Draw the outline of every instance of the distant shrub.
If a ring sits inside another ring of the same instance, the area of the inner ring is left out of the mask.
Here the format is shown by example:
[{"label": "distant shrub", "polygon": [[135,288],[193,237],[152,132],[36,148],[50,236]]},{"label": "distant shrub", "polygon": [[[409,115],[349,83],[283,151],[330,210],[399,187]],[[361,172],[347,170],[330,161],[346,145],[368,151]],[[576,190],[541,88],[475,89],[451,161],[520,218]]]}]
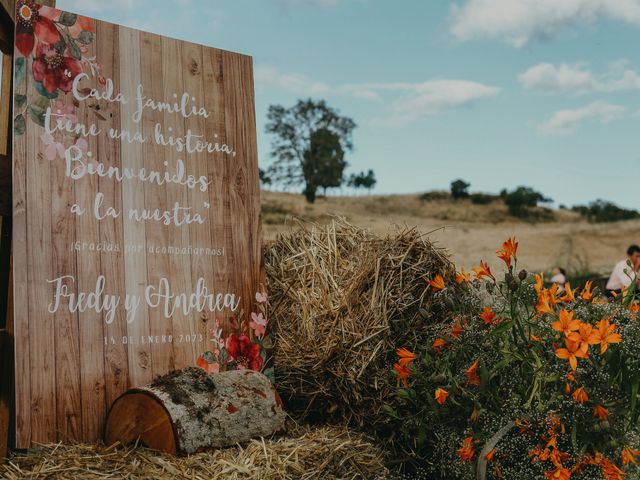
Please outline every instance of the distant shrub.
[{"label": "distant shrub", "polygon": [[519,186],[514,190],[505,194],[503,198],[511,215],[520,218],[532,218],[536,216],[533,210],[540,203],[548,203],[552,201],[541,193],[529,187]]},{"label": "distant shrub", "polygon": [[444,191],[430,191],[422,194],[420,197],[421,200],[426,201],[449,200],[451,197],[451,193]]},{"label": "distant shrub", "polygon": [[483,193],[473,193],[470,195],[470,199],[473,204],[482,205],[486,205],[491,203],[499,198],[495,195]]},{"label": "distant shrub", "polygon": [[461,179],[457,179],[451,183],[451,194],[452,198],[457,199],[466,198],[470,196],[468,190],[471,184]]},{"label": "distant shrub", "polygon": [[636,219],[640,218],[640,214],[637,210],[621,208],[611,202],[599,199],[590,203],[587,206],[579,205],[572,207],[572,211],[579,213],[590,222],[599,223],[612,222],[616,221]]}]

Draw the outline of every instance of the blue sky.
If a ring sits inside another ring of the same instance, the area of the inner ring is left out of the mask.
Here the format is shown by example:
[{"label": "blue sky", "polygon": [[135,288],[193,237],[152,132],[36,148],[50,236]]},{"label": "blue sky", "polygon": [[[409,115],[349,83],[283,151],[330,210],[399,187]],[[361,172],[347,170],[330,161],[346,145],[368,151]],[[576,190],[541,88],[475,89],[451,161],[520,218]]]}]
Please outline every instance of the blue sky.
[{"label": "blue sky", "polygon": [[560,203],[571,205],[601,198],[632,208],[640,208],[640,131],[640,49],[640,0],[184,0],[58,0],[59,8],[158,33],[250,55],[254,57],[260,164],[269,165],[270,140],[263,130],[269,104],[293,105],[298,98],[323,98],[359,124],[354,137],[356,150],[347,156],[352,171],[373,168],[378,176],[377,193],[404,193],[447,188],[452,180],[460,177],[472,183],[472,190],[493,192],[523,184],[534,187]]}]

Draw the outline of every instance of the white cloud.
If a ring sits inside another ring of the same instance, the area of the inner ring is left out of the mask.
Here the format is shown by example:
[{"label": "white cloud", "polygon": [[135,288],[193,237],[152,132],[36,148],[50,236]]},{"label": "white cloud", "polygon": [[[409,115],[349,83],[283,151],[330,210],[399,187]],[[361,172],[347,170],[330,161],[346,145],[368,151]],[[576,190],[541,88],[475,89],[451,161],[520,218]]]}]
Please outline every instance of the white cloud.
[{"label": "white cloud", "polygon": [[562,63],[558,65],[547,63],[541,63],[536,65],[519,75],[518,79],[522,86],[528,89],[552,93],[566,93],[611,92],[615,91],[640,89],[640,74],[630,67],[626,60],[618,60],[610,65],[606,71],[599,75],[592,73],[585,62],[580,62],[572,64]]},{"label": "white cloud", "polygon": [[284,90],[297,95],[319,96],[334,95],[345,95],[388,105],[386,109],[387,115],[383,117],[379,116],[372,120],[373,124],[398,127],[407,125],[427,116],[434,116],[449,110],[470,105],[477,100],[496,96],[500,92],[498,88],[466,80],[432,80],[419,83],[402,82],[345,84],[333,86],[323,82],[315,81],[303,75],[279,72],[277,68],[267,65],[257,65],[255,69],[256,88],[260,91],[270,87]]},{"label": "white cloud", "polygon": [[471,105],[478,100],[496,96],[500,92],[498,88],[470,81],[460,80],[435,80],[422,83],[408,85],[403,96],[392,103],[390,110],[391,115],[387,117],[374,119],[374,123],[381,125],[400,127],[410,124],[422,118],[437,115],[446,111]]},{"label": "white cloud", "polygon": [[562,110],[555,112],[551,118],[540,127],[540,132],[548,134],[569,134],[575,132],[583,122],[589,121],[593,121],[601,123],[607,123],[621,117],[627,111],[626,107],[601,101],[596,101],[582,108]]},{"label": "white cloud", "polygon": [[257,88],[261,89],[267,87],[275,87],[300,95],[323,95],[331,92],[331,87],[324,83],[314,81],[303,75],[297,74],[283,73],[279,72],[277,68],[267,65],[257,65],[254,70],[254,75]]},{"label": "white cloud", "polygon": [[464,0],[461,5],[453,4],[452,11],[451,33],[460,40],[467,40],[478,37],[499,38],[517,47],[521,47],[533,41],[555,36],[561,31],[584,25],[590,25],[602,19],[614,20],[633,25],[640,26],[640,0]]}]

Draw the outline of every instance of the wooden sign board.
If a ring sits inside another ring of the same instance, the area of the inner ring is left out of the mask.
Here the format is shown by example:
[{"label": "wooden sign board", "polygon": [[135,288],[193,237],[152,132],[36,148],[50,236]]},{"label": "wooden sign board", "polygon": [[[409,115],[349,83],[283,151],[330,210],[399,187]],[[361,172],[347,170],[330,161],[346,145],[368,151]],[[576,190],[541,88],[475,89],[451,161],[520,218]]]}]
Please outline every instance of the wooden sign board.
[{"label": "wooden sign board", "polygon": [[23,448],[35,443],[61,441],[92,441],[102,437],[105,417],[112,402],[129,387],[146,384],[171,370],[196,365],[211,371],[248,367],[272,375],[268,349],[270,343],[265,320],[264,272],[261,257],[260,211],[252,66],[250,57],[130,29],[21,0],[16,4],[16,42],[14,64],[13,222],[16,420],[16,447]]}]

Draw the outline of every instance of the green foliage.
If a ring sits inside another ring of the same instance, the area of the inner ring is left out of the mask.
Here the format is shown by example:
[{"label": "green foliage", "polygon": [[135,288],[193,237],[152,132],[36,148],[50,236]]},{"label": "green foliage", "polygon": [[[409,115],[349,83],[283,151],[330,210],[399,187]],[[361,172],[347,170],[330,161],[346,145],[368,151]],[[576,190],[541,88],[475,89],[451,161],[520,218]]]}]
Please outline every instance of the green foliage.
[{"label": "green foliage", "polygon": [[[344,152],[353,150],[352,133],[356,126],[355,122],[347,117],[340,116],[338,112],[330,107],[323,100],[317,101],[309,100],[300,100],[292,107],[288,108],[278,105],[271,105],[268,110],[266,132],[273,135],[271,156],[275,159],[269,170],[269,174],[274,182],[289,186],[297,186],[303,184],[305,193],[309,201],[313,202],[317,188],[325,185],[335,185],[336,172],[340,169],[340,180],[345,164],[342,156]],[[318,183],[317,174],[321,171],[331,171],[328,179]],[[322,165],[323,161],[332,164],[331,168]]]},{"label": "green foliage", "polygon": [[267,171],[263,169],[259,168],[259,179],[261,186],[269,186],[272,184],[272,180]]},{"label": "green foliage", "polygon": [[347,165],[344,159],[344,152],[340,143],[340,139],[338,135],[325,128],[321,128],[311,133],[310,147],[304,152],[303,158],[302,170],[306,185],[304,193],[308,202],[313,203],[316,197],[317,188],[323,188],[326,193],[326,188],[339,187],[342,182],[344,171]]},{"label": "green foliage", "polygon": [[348,182],[348,186],[357,189],[364,188],[370,191],[373,189],[377,182],[374,171],[370,169],[365,173],[364,171],[356,174],[352,174],[349,178]]},{"label": "green foliage", "polygon": [[[640,439],[638,431],[640,375],[640,323],[636,318],[637,303],[634,292],[611,302],[574,293],[573,299],[534,282],[526,272],[517,270],[514,258],[504,275],[459,284],[447,280],[445,289],[436,294],[454,313],[454,322],[425,325],[428,341],[415,351],[416,359],[410,362],[406,386],[398,372],[398,388],[385,407],[391,427],[413,459],[432,479],[475,480],[483,463],[483,447],[496,440],[494,457],[488,464],[486,479],[511,478],[566,478],[545,476],[561,467],[572,471],[571,480],[604,479],[603,472],[607,462],[625,471],[628,478],[639,478],[637,466],[621,464],[621,455],[625,445],[638,450]],[[568,360],[558,353],[563,348],[569,349],[570,333],[581,333],[575,324],[563,330],[560,319],[578,320],[581,328],[621,335],[621,341],[608,344],[606,350],[592,334],[582,347],[588,355],[579,356],[575,372]],[[436,394],[438,388],[448,393],[445,401],[439,403]],[[544,457],[550,454],[557,455],[559,466]],[[595,413],[598,406],[606,409],[606,417]],[[470,449],[461,452],[466,438]],[[587,394],[587,399],[579,397],[581,389]],[[550,303],[546,310],[543,300]]]},{"label": "green foliage", "polygon": [[504,193],[504,201],[508,208],[510,214],[519,218],[531,218],[533,214],[533,209],[538,206],[539,203],[549,203],[553,201],[546,197],[541,193],[529,187],[519,186],[514,191]]},{"label": "green foliage", "polygon": [[572,207],[572,211],[580,213],[584,217],[590,222],[599,223],[612,222],[616,221],[636,219],[640,218],[640,214],[637,210],[621,208],[611,202],[599,199],[588,204],[587,206],[579,205]]},{"label": "green foliage", "polygon": [[471,184],[461,179],[457,179],[451,183],[451,187],[450,189],[452,198],[456,199],[467,198],[469,194],[468,190]]},{"label": "green foliage", "polygon": [[494,195],[482,193],[473,193],[470,195],[470,199],[473,204],[482,205],[486,205],[491,203],[499,198]]},{"label": "green foliage", "polygon": [[420,199],[424,201],[429,201],[450,200],[451,198],[451,193],[444,191],[429,191],[420,195]]}]

